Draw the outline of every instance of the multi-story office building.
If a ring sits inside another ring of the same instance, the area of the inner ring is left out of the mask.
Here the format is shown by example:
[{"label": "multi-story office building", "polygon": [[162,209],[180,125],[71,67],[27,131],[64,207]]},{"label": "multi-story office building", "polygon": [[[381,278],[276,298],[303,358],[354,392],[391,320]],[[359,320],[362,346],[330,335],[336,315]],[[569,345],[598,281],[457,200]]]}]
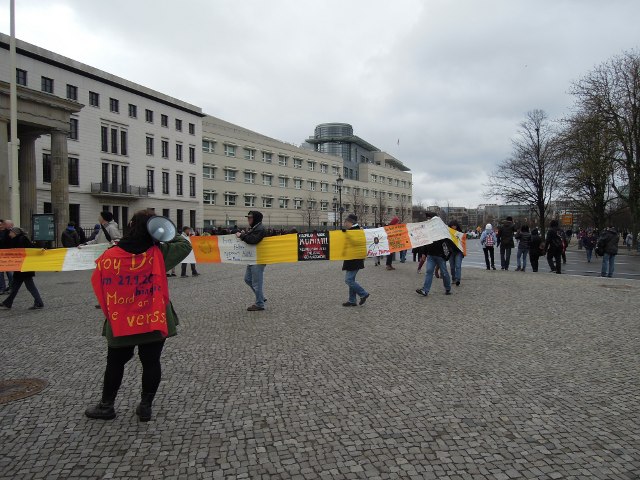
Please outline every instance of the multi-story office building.
[{"label": "multi-story office building", "polygon": [[[32,91],[37,91],[42,102],[64,99],[80,111],[70,113],[67,135],[69,218],[84,226],[94,225],[100,211],[110,210],[122,228],[136,210],[154,207],[157,213],[167,216],[179,225],[200,225],[202,221],[202,113],[200,108],[153,90],[38,47],[18,40],[16,78],[19,88],[19,112],[22,99]],[[52,143],[49,132],[39,130],[25,121],[20,121],[18,130],[21,145],[20,168],[33,167],[36,195],[35,204],[28,207],[32,213],[47,213],[52,211],[51,196],[52,177],[57,173],[52,167]],[[9,82],[9,37],[0,33],[0,81]]]},{"label": "multi-story office building", "polygon": [[[354,165],[357,175],[348,173],[342,157],[332,151],[320,152],[282,142],[214,117],[207,116],[203,121],[204,228],[244,224],[247,211],[256,209],[263,212],[265,225],[274,228],[311,228],[335,226],[339,221],[340,201],[344,210],[343,216],[356,212],[362,224],[368,225],[383,222],[395,214],[409,221],[411,208],[411,175],[400,161],[383,152],[371,152],[369,162]],[[342,188],[337,181],[345,172]]]}]

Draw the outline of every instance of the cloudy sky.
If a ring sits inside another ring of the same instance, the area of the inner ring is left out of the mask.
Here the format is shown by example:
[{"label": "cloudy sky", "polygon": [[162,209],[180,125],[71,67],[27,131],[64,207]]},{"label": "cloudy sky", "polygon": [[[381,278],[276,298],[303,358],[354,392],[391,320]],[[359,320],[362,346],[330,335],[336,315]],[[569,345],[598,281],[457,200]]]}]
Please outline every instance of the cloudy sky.
[{"label": "cloudy sky", "polygon": [[[320,122],[349,122],[359,136],[403,161],[413,171],[415,203],[472,206],[498,200],[483,197],[484,183],[497,162],[509,156],[512,140],[527,111],[539,108],[555,119],[571,111],[570,84],[621,51],[639,48],[640,1],[634,0],[213,0],[17,0],[16,32],[19,38],[199,106],[210,114],[289,143],[300,144]],[[0,0],[0,30],[9,34],[9,0]]]}]

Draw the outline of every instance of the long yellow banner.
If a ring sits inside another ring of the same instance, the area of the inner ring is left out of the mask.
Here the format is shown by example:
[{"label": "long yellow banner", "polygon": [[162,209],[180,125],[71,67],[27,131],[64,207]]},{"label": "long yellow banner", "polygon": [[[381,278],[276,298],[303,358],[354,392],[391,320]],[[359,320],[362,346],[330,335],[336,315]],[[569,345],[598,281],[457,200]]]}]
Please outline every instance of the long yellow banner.
[{"label": "long yellow banner", "polygon": [[[426,222],[402,224],[371,229],[306,233],[267,237],[257,245],[249,245],[232,235],[189,237],[194,250],[182,263],[216,263],[269,264],[321,260],[340,260],[380,256],[429,244],[437,240],[448,239],[466,256],[466,235],[449,228],[436,216]],[[38,249],[16,249],[0,250],[0,271],[67,271],[93,269],[97,258],[110,245],[102,244],[75,248],[64,248],[48,250]]]}]

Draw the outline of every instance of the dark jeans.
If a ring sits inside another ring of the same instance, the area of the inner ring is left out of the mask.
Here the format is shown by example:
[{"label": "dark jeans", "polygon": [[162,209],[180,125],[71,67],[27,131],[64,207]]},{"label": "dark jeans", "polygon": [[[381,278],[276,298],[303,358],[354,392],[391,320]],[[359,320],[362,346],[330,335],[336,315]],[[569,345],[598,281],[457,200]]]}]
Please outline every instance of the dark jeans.
[{"label": "dark jeans", "polygon": [[[8,272],[0,272],[0,292],[1,292],[11,287],[12,282],[13,278],[13,272],[6,271]],[[5,283],[5,279],[4,277],[5,273],[6,273],[8,281],[9,282]]]},{"label": "dark jeans", "polygon": [[42,306],[43,302],[41,298],[38,290],[34,282],[33,277],[18,277],[14,275],[13,280],[11,287],[11,292],[8,297],[4,300],[3,304],[7,306],[7,307],[11,307],[15,298],[23,283],[34,298],[34,305],[38,306]]},{"label": "dark jeans", "polygon": [[501,268],[507,270],[509,267],[511,252],[511,247],[505,247],[505,246],[501,244],[500,247],[500,252]]},{"label": "dark jeans", "polygon": [[[181,276],[186,276],[187,264],[188,263],[181,263]],[[196,265],[197,264],[191,263],[190,266],[192,275],[195,274],[197,274]]]},{"label": "dark jeans", "polygon": [[562,251],[553,252],[555,251],[549,251],[547,254],[547,260],[550,268],[558,274],[562,273],[561,272],[561,265]]},{"label": "dark jeans", "polygon": [[[491,267],[495,267],[494,258],[494,247],[492,246],[490,247],[484,247],[483,250],[485,258],[486,266],[487,270]],[[490,256],[490,260],[489,262],[489,258]]]},{"label": "dark jeans", "polygon": [[387,255],[386,261],[386,265],[388,266],[392,266],[392,263],[394,259],[395,255],[395,253],[390,253],[392,254]]},{"label": "dark jeans", "polygon": [[539,267],[539,255],[537,252],[535,253],[532,251],[530,251],[529,256],[532,269],[533,272],[537,272]]},{"label": "dark jeans", "polygon": [[[133,357],[135,346],[117,348],[109,347],[108,349],[107,364],[104,376],[103,396],[103,400],[110,401],[114,401],[122,381],[125,364]],[[138,345],[138,355],[142,365],[142,393],[155,394],[161,381],[161,368],[160,359],[165,340],[146,344]]]}]

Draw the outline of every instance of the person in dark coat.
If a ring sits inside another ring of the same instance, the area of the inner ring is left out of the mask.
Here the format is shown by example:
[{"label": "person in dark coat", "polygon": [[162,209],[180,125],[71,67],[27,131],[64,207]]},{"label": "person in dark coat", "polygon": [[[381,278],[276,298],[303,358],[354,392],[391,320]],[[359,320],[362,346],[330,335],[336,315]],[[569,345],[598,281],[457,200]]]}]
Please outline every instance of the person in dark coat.
[{"label": "person in dark coat", "polygon": [[[261,311],[265,310],[265,300],[263,290],[263,284],[265,264],[247,265],[245,273],[244,281],[252,290],[255,296],[255,303],[247,308],[248,311]],[[235,232],[236,237],[248,244],[252,245],[256,245],[264,239],[267,233],[262,221],[264,215],[258,211],[249,211],[247,218],[250,229]]]},{"label": "person in dark coat", "polygon": [[516,230],[511,216],[507,216],[505,221],[500,226],[497,234],[500,250],[501,270],[508,270],[510,261],[511,249],[514,248],[514,237]]},{"label": "person in dark coat", "polygon": [[586,252],[587,262],[590,263],[592,258],[593,250],[595,248],[597,241],[597,237],[594,232],[595,231],[589,230],[583,237],[582,242]]},{"label": "person in dark coat", "polygon": [[[9,236],[10,230],[13,226],[13,222],[10,220],[0,220],[0,249],[7,249],[11,248],[10,246],[11,240]],[[6,272],[0,272],[0,295],[8,294],[10,290],[13,278],[13,272],[8,271]],[[5,282],[5,273],[7,277],[7,282]]]},{"label": "person in dark coat", "polygon": [[531,237],[529,255],[531,266],[533,272],[537,272],[539,265],[539,258],[544,250],[543,242],[541,237],[537,228],[534,228],[531,233]]},{"label": "person in dark coat", "polygon": [[601,272],[601,277],[606,277],[611,278],[614,272],[615,258],[618,252],[619,235],[614,227],[609,227],[602,232],[597,242],[597,250],[601,250],[603,253]]},{"label": "person in dark coat", "polygon": [[[417,293],[422,296],[428,296],[432,283],[434,274],[436,267],[439,267],[443,281],[446,296],[451,294],[451,278],[445,263],[449,258],[451,253],[455,248],[452,241],[445,238],[441,240],[437,240],[425,246],[425,250],[427,257],[426,265],[427,263],[425,278],[422,288],[415,289]],[[437,216],[434,212],[426,212],[425,215],[428,220]]]},{"label": "person in dark coat", "polygon": [[[358,295],[360,298],[358,305],[363,305],[369,297],[370,295],[356,280],[356,276],[359,270],[364,268],[364,259],[352,259],[348,260],[344,260],[343,263],[342,270],[346,272],[345,277],[345,282],[349,288],[349,297],[348,301],[341,304],[346,307],[358,306],[356,302]],[[349,230],[360,230],[361,228],[357,222],[357,216],[353,214],[349,214],[345,221],[345,227]]]},{"label": "person in dark coat", "polygon": [[564,243],[563,239],[564,233],[559,227],[559,224],[557,220],[553,220],[550,222],[550,226],[545,239],[545,250],[547,254],[547,260],[551,271],[561,275],[561,261],[564,248]]},{"label": "person in dark coat", "polygon": [[81,243],[79,236],[75,228],[75,222],[69,222],[66,229],[63,232],[61,236],[61,240],[63,247],[67,248],[71,248],[76,247]]},{"label": "person in dark coat", "polygon": [[[34,303],[30,310],[41,309],[44,305],[38,290],[34,282],[35,272],[31,271],[27,272],[16,271],[13,275],[12,289],[9,295],[0,305],[7,309],[11,309],[13,302],[19,291],[23,283],[34,298]],[[22,229],[15,227],[10,230],[9,235],[11,239],[10,248],[33,248],[33,245]]]},{"label": "person in dark coat", "polygon": [[531,234],[527,225],[523,225],[518,233],[516,233],[515,238],[519,241],[518,245],[517,254],[517,266],[516,271],[526,271],[526,260],[529,255],[530,248],[531,242]]}]

